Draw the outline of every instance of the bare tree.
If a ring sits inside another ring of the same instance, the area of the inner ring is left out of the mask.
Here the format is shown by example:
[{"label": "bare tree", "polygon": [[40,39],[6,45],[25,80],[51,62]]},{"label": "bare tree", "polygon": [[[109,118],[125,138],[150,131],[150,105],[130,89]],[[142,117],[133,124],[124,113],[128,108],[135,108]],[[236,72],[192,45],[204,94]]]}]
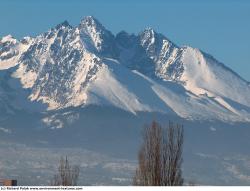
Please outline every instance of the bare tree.
[{"label": "bare tree", "polygon": [[71,166],[69,163],[67,156],[66,156],[64,160],[63,156],[60,161],[60,163],[58,169],[58,173],[56,174],[51,182],[51,185],[56,186],[76,186],[77,184],[78,179],[79,175],[79,166]]},{"label": "bare tree", "polygon": [[133,182],[134,185],[155,186],[175,186],[183,184],[182,172],[181,168],[182,160],[183,134],[183,127],[177,124],[175,125],[170,122],[167,128],[162,128],[161,125],[154,121],[153,120],[151,126],[146,126],[144,130],[143,143],[139,151],[138,156],[138,166]]}]

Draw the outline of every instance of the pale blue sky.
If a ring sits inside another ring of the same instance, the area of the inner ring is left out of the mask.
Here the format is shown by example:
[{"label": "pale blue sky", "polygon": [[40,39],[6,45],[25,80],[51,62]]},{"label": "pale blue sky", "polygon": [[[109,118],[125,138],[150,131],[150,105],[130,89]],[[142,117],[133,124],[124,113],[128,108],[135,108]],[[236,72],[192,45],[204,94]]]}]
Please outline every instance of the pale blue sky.
[{"label": "pale blue sky", "polygon": [[246,0],[209,0],[205,1],[197,0],[179,0],[175,1],[165,0],[128,0],[124,1],[114,0],[45,0],[41,1],[31,0],[0,0],[0,37],[11,33],[15,38],[21,38],[29,35],[33,36],[46,31],[50,28],[67,19],[71,25],[76,26],[84,16],[91,15],[97,18],[104,26],[115,34],[122,30],[135,33],[139,32],[148,26],[163,34],[178,45],[189,45],[200,49],[212,55],[220,61],[235,71],[245,79],[250,81],[250,1]]}]

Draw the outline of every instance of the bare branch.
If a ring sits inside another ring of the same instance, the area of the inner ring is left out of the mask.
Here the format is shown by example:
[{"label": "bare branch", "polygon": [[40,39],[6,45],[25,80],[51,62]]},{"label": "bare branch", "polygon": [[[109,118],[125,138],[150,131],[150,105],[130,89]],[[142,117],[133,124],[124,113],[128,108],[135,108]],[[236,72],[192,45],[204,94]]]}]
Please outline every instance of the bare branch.
[{"label": "bare branch", "polygon": [[160,185],[169,186],[173,186],[182,185],[183,181],[181,168],[182,160],[183,134],[183,127],[180,125],[174,125],[171,121],[166,129],[162,128],[157,122],[153,121],[151,125],[144,128],[143,143],[138,154],[138,163],[139,163],[133,182],[134,185],[139,185],[162,186]]},{"label": "bare branch", "polygon": [[51,185],[54,186],[75,186],[77,185],[77,181],[79,176],[79,172],[80,172],[79,166],[75,166],[71,167],[68,160],[67,155],[65,159],[62,157],[60,161],[59,167],[58,168],[58,172],[54,177],[51,182]]}]

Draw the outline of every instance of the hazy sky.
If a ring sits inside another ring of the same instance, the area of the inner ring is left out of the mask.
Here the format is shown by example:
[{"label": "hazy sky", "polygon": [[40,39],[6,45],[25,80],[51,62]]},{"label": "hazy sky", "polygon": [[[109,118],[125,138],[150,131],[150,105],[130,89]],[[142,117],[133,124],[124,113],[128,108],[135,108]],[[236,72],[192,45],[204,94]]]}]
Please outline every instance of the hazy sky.
[{"label": "hazy sky", "polygon": [[212,55],[246,79],[250,82],[250,1],[246,0],[209,0],[205,1],[193,0],[179,0],[175,1],[161,0],[127,0],[125,1],[113,0],[45,0],[41,1],[31,0],[0,0],[0,36],[11,34],[18,39],[29,35],[33,36],[46,31],[50,28],[67,19],[71,25],[76,26],[84,16],[91,15],[95,17],[108,29],[114,33],[124,30],[133,33],[137,33],[149,26],[168,37],[171,40],[178,45],[189,45],[200,49]]}]

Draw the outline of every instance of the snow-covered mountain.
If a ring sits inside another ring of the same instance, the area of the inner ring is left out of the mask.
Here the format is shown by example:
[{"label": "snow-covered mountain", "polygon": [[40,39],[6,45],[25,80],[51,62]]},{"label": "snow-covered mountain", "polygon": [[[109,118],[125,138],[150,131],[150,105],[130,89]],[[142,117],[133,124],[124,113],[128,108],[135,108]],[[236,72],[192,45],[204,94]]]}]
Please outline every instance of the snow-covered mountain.
[{"label": "snow-covered mountain", "polygon": [[[28,37],[18,40],[9,35],[0,40],[0,110],[5,111],[7,107],[9,112],[16,109],[29,109],[42,111],[49,110],[58,110],[73,107],[84,107],[90,105],[102,105],[115,107],[136,114],[140,112],[159,112],[169,114],[175,114],[183,118],[195,120],[203,119],[208,120],[220,120],[228,122],[250,122],[250,86],[248,82],[211,56],[199,50],[188,46],[180,47],[176,45],[163,35],[150,28],[146,29],[137,35],[129,34],[124,31],[114,35],[104,27],[101,23],[91,16],[86,16],[77,27],[71,27],[67,21],[34,38]],[[31,105],[41,105],[41,107],[31,107]]]}]

